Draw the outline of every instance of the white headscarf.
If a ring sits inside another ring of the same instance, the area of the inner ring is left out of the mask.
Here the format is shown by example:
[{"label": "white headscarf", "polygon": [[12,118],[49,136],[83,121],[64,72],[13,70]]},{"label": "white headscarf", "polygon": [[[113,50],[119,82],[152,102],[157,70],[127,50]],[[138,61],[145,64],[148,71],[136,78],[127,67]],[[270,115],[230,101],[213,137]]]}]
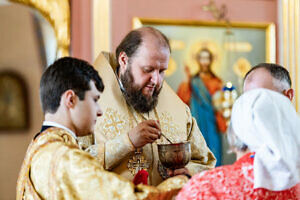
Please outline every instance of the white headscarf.
[{"label": "white headscarf", "polygon": [[255,151],[254,164],[254,188],[265,188],[274,191],[281,191],[292,187],[300,182],[300,119],[289,99],[280,93],[265,89],[256,89],[244,93],[235,103],[233,107],[231,120],[233,130],[237,137],[249,147],[251,151]]}]

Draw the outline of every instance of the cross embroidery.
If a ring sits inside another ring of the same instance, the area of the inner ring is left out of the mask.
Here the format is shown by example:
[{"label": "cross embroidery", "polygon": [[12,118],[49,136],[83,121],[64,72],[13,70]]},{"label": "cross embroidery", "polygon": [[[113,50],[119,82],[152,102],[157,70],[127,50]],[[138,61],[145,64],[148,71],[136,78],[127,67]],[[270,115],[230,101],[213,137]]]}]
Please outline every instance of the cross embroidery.
[{"label": "cross embroidery", "polygon": [[123,121],[117,120],[116,121],[116,117],[111,115],[108,116],[110,120],[107,120],[112,122],[107,124],[106,123],[105,128],[109,128],[112,127],[116,130],[115,131],[119,133],[120,131],[118,127],[119,123],[121,126],[122,122]]}]

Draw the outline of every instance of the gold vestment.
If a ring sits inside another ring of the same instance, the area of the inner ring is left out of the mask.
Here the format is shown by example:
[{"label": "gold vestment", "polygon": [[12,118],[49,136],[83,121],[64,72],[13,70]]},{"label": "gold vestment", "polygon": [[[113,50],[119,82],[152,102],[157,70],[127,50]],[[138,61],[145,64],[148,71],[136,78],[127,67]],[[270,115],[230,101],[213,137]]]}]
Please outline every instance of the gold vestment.
[{"label": "gold vestment", "polygon": [[134,186],[133,183],[111,172],[105,171],[96,159],[89,154],[79,149],[76,139],[66,130],[59,128],[48,128],[32,141],[28,149],[22,165],[17,184],[17,200],[26,199],[49,199],[53,200],[58,199],[80,199],[84,200],[101,199],[105,200],[112,199],[169,199],[187,181],[185,177],[178,177],[168,182],[162,183],[158,188],[142,185]]},{"label": "gold vestment", "polygon": [[139,123],[147,119],[159,120],[162,131],[173,143],[177,142],[190,141],[192,154],[190,163],[186,166],[192,175],[204,170],[210,169],[215,166],[216,161],[214,156],[207,146],[194,118],[192,118],[189,108],[180,99],[173,91],[166,82],[164,82],[158,101],[156,108],[145,114],[136,112],[133,108],[126,103],[119,86],[115,73],[115,62],[112,56],[108,54],[101,53],[98,57],[94,65],[105,85],[105,89],[99,101],[100,106],[103,111],[103,116],[97,119],[95,130],[95,139],[97,144],[98,152],[97,158],[104,167],[109,170],[121,175],[129,180],[133,179],[136,170],[132,169],[136,163],[136,155],[142,154],[141,160],[146,162],[141,164],[142,168],[146,168],[149,173],[149,180],[151,185],[156,185],[162,182],[163,179],[158,169],[159,163],[157,148],[157,144],[168,142],[162,137],[152,144],[148,144],[143,147],[141,151],[137,151],[132,144],[127,133]]}]

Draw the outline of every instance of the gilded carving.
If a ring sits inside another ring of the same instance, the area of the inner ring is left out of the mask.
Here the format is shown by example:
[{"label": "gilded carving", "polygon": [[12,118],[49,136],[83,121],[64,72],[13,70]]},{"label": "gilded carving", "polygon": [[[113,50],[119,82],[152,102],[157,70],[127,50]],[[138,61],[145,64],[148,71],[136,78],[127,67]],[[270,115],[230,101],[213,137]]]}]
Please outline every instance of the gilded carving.
[{"label": "gilded carving", "polygon": [[69,0],[9,0],[9,1],[26,5],[35,9],[39,11],[49,22],[52,26],[54,30],[57,41],[57,58],[63,57],[65,56],[69,56],[70,36],[70,7]]}]

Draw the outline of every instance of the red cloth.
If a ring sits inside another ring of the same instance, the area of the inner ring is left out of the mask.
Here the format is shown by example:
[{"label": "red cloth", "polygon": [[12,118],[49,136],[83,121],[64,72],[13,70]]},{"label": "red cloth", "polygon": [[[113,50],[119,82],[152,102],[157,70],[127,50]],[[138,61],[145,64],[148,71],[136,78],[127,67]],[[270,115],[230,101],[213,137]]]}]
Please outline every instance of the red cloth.
[{"label": "red cloth", "polygon": [[207,200],[214,199],[241,199],[276,200],[287,200],[285,199],[293,200],[300,199],[300,183],[293,187],[287,190],[281,191],[272,191],[262,188],[254,189],[253,186],[254,177],[253,172],[253,153],[249,153],[244,156],[232,165],[222,166],[209,171],[205,171],[194,176],[190,180],[181,190],[176,198],[178,200],[198,200],[203,199]]},{"label": "red cloth", "polygon": [[192,92],[190,84],[184,82],[180,84],[177,91],[177,94],[185,104],[189,105],[190,104],[191,94]]},{"label": "red cloth", "polygon": [[138,172],[135,176],[133,180],[133,182],[135,185],[142,184],[147,185],[148,183],[148,177],[149,175],[147,171],[142,169],[143,170],[138,171]]}]

